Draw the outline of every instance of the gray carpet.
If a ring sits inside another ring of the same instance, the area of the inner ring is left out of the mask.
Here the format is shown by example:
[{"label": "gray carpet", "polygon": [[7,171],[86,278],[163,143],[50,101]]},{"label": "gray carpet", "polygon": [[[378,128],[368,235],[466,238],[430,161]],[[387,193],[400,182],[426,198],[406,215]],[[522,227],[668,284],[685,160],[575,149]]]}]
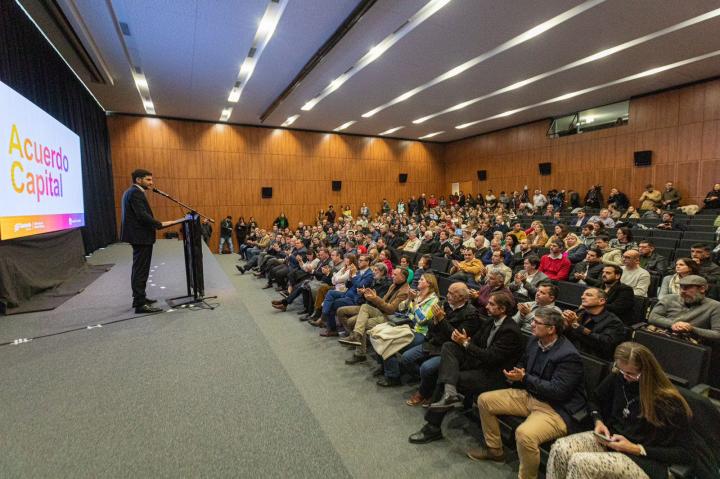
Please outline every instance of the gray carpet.
[{"label": "gray carpet", "polygon": [[[268,304],[273,295],[261,290],[259,281],[234,273],[235,256],[208,256],[205,260],[206,292],[219,295],[217,310],[178,310],[152,316],[136,317],[129,308],[130,248],[126,245],[114,245],[90,258],[94,264],[117,263],[112,269],[79,294],[52,312],[0,318],[0,341],[38,337],[29,343],[0,347],[0,404],[0,476],[5,477],[440,477],[472,477],[507,478],[515,476],[512,466],[472,463],[446,440],[419,447],[408,443],[407,436],[422,426],[422,411],[403,405],[413,389],[408,386],[387,391],[374,385],[369,365],[345,366],[343,361],[349,353],[334,340],[317,337],[318,330],[296,320],[296,314],[275,312]],[[163,300],[185,291],[180,243],[163,239],[155,246],[153,282],[148,294]],[[61,332],[125,318],[130,319],[98,328]]]}]

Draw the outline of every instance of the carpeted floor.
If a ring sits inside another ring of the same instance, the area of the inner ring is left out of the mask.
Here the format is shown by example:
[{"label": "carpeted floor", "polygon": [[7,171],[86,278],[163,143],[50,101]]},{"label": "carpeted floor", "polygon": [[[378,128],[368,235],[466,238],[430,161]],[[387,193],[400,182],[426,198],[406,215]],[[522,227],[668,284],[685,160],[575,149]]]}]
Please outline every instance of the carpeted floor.
[{"label": "carpeted floor", "polygon": [[[473,463],[447,440],[421,446],[408,444],[407,436],[422,427],[422,411],[403,405],[414,389],[410,385],[388,390],[375,386],[370,365],[345,366],[343,362],[349,353],[332,339],[319,338],[318,330],[298,321],[294,312],[279,313],[268,305],[275,295],[260,289],[260,282],[234,272],[235,256],[208,256],[205,260],[206,292],[219,295],[217,310],[177,310],[153,316],[134,316],[129,307],[130,246],[118,244],[96,253],[90,260],[94,264],[115,263],[113,268],[78,295],[53,311],[0,318],[0,343],[20,338],[37,338],[27,343],[0,347],[0,425],[0,477],[360,477],[470,477],[507,478],[516,476],[512,466]],[[163,239],[155,247],[153,278],[148,294],[163,300],[183,293],[185,287],[180,242]],[[84,328],[106,322],[104,327]]]}]

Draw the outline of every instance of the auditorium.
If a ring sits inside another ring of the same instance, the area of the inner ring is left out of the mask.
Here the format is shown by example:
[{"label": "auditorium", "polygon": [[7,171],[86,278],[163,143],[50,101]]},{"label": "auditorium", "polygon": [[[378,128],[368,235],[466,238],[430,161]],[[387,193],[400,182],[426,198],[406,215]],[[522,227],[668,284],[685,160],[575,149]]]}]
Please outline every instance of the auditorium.
[{"label": "auditorium", "polygon": [[0,0],[0,425],[0,478],[252,477],[271,478],[720,479],[720,34],[720,2],[709,0]]}]

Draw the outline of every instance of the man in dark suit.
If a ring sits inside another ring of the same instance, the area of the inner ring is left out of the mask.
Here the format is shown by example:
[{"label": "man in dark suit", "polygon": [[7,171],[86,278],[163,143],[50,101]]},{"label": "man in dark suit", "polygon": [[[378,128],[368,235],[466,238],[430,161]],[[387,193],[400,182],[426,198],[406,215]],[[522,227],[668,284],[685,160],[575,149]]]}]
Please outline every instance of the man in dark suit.
[{"label": "man in dark suit", "polygon": [[519,327],[510,314],[513,308],[513,302],[504,293],[492,293],[488,302],[487,309],[490,316],[470,338],[465,329],[454,329],[451,340],[443,344],[437,385],[433,398],[435,399],[425,416],[426,423],[421,430],[409,437],[409,442],[420,444],[443,438],[440,426],[447,410],[462,406],[465,398],[464,393],[468,398],[473,394],[504,388],[507,383],[502,372],[516,364],[524,351],[524,342]]},{"label": "man in dark suit", "polygon": [[505,377],[513,384],[513,388],[482,393],[478,399],[479,415],[487,448],[470,449],[467,454],[473,460],[490,460],[503,463],[504,455],[497,416],[506,415],[518,416],[527,418],[516,430],[515,435],[520,464],[519,477],[526,479],[537,478],[540,461],[539,446],[546,442],[580,430],[581,425],[578,420],[587,407],[582,358],[576,348],[563,334],[564,320],[558,311],[542,307],[536,313],[532,324],[533,336],[528,343],[526,351],[518,366],[509,371],[504,371]]},{"label": "man in dark suit", "polygon": [[319,336],[326,337],[338,337],[336,319],[336,312],[338,308],[345,306],[350,306],[360,304],[364,289],[368,288],[372,285],[374,278],[373,272],[370,268],[370,257],[367,255],[360,255],[358,259],[358,270],[353,273],[347,291],[343,292],[332,290],[328,292],[323,302],[322,309],[322,318],[327,326],[326,330],[321,332]]},{"label": "man in dark suit", "polygon": [[598,288],[588,288],[583,292],[581,302],[583,307],[577,311],[565,310],[562,314],[566,322],[566,336],[571,340],[578,350],[586,354],[590,354],[607,361],[612,360],[616,346],[626,339],[625,327],[620,319],[606,308],[607,294]]},{"label": "man in dark suit", "polygon": [[174,224],[182,220],[162,222],[157,221],[154,217],[146,196],[145,192],[153,187],[152,173],[142,169],[137,169],[131,173],[133,185],[124,192],[122,200],[122,212],[121,241],[131,244],[133,251],[133,260],[131,278],[131,283],[133,298],[133,307],[136,313],[155,313],[163,310],[152,306],[156,300],[147,298],[145,290],[150,268],[153,245],[155,241],[155,230]]},{"label": "man in dark suit", "polygon": [[624,284],[620,281],[623,270],[619,266],[613,265],[605,265],[602,272],[603,289],[607,296],[606,305],[606,309],[614,314],[627,326],[632,326],[634,323],[634,292],[632,287]]}]

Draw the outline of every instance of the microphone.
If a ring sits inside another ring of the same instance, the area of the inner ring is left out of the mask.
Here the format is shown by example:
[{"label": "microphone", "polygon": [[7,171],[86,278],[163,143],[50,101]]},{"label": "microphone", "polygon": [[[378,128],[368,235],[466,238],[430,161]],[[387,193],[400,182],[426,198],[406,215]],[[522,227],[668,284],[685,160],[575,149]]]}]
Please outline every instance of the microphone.
[{"label": "microphone", "polygon": [[152,190],[153,192],[158,194],[162,196],[169,197],[170,197],[170,195],[156,188],[152,188]]}]

